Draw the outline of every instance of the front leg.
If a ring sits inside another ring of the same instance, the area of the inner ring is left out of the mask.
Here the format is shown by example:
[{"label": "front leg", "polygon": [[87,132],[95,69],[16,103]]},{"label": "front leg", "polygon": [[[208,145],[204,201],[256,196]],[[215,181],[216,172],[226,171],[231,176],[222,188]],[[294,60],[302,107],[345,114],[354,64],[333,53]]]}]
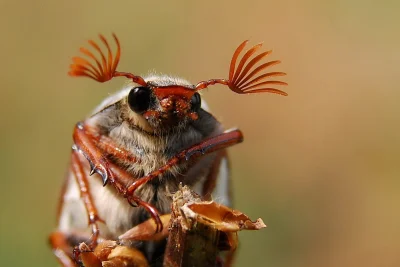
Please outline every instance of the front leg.
[{"label": "front leg", "polygon": [[[199,143],[194,145],[191,147],[182,151],[173,157],[163,166],[157,170],[152,172],[144,177],[137,179],[127,188],[125,195],[130,203],[135,202],[137,203],[138,199],[134,194],[134,193],[140,186],[161,175],[168,171],[173,167],[177,165],[183,161],[194,160],[200,157],[213,152],[222,150],[226,148],[239,143],[243,141],[243,136],[240,130],[236,129],[235,130],[227,131],[219,135],[206,139]],[[163,226],[160,220],[158,212],[147,208],[150,213],[152,217],[157,223],[157,227],[156,232],[162,232]],[[143,202],[139,202],[138,205],[143,205]]]},{"label": "front leg", "polygon": [[88,215],[88,223],[92,229],[92,236],[90,242],[91,246],[95,247],[97,245],[97,241],[99,234],[99,228],[97,222],[102,220],[98,217],[98,212],[94,204],[92,197],[90,193],[89,183],[87,179],[88,178],[84,171],[83,163],[80,158],[79,159],[80,155],[75,149],[72,153],[71,164],[71,169],[72,173],[75,178],[80,191],[80,196],[84,204],[86,211]]},{"label": "front leg", "polygon": [[130,163],[135,163],[139,161],[132,153],[120,147],[111,139],[109,137],[96,134],[95,130],[91,128],[83,122],[79,122],[75,127],[73,135],[74,142],[73,149],[82,153],[89,162],[91,169],[91,174],[98,173],[102,178],[104,187],[109,180],[119,188],[115,188],[119,191],[122,186],[121,182],[117,178],[110,170],[110,163],[107,157],[112,156],[123,160]]},{"label": "front leg", "polygon": [[75,261],[73,260],[72,247],[68,242],[68,236],[65,234],[61,232],[52,232],[49,238],[49,242],[52,248],[53,252],[60,264],[64,267],[76,267]]},{"label": "front leg", "polygon": [[[243,136],[240,130],[236,130],[227,131],[219,135],[206,139],[201,142],[181,151],[169,160],[165,165],[143,177],[135,179],[133,183],[126,187],[126,182],[134,178],[123,170],[108,160],[104,150],[101,147],[101,137],[94,135],[92,130],[88,126],[83,123],[79,123],[75,128],[73,136],[75,143],[73,148],[83,154],[89,162],[92,169],[91,173],[99,173],[102,177],[104,185],[109,181],[113,184],[117,191],[125,197],[132,206],[141,205],[150,213],[152,218],[157,222],[157,232],[162,231],[163,226],[160,220],[158,211],[150,204],[142,200],[133,194],[140,186],[170,170],[173,167],[179,164],[183,161],[194,160],[200,157],[213,152],[218,151],[239,143],[243,141]],[[122,156],[125,159],[131,158],[138,162],[129,152],[117,147],[111,139],[108,138],[109,148],[119,148],[114,150],[110,149],[109,153],[118,157],[117,151],[123,151]]]},{"label": "front leg", "polygon": [[[73,146],[73,150],[82,153],[89,162],[91,169],[91,174],[98,173],[102,178],[104,187],[109,180],[119,193],[125,197],[127,196],[126,190],[128,183],[129,185],[134,177],[109,160],[108,156],[119,158],[127,162],[136,163],[140,161],[128,151],[117,146],[113,140],[105,136],[96,135],[94,130],[85,124],[83,123],[78,123],[75,127],[73,136],[75,144]],[[154,206],[149,203],[143,201],[139,198],[133,195],[128,198],[128,202],[133,206],[141,206],[147,210],[152,216],[158,225],[162,226],[158,212]]]},{"label": "front leg", "polygon": [[[60,264],[64,267],[77,267],[77,259],[75,259],[73,250],[75,245],[88,240],[91,237],[87,233],[70,231],[72,232],[64,232],[56,231],[51,233],[49,237],[49,242],[52,248],[53,252]],[[104,241],[100,239],[97,241],[101,242]]]},{"label": "front leg", "polygon": [[127,194],[132,195],[137,188],[151,180],[163,174],[168,171],[173,167],[177,165],[184,160],[188,161],[189,159],[193,160],[200,157],[213,152],[224,149],[231,146],[239,143],[243,141],[243,136],[240,130],[236,129],[235,130],[227,131],[219,135],[206,139],[200,143],[196,144],[189,148],[182,151],[173,157],[163,166],[157,170],[137,180],[130,185],[127,189]]}]

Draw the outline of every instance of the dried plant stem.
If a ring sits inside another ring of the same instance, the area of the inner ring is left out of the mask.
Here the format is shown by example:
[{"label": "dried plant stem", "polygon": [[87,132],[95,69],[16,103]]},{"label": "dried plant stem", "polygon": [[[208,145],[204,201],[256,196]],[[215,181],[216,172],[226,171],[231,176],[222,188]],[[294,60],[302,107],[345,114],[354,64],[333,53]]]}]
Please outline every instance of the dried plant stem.
[{"label": "dried plant stem", "polygon": [[[238,243],[237,232],[243,230],[258,230],[267,227],[260,218],[253,222],[249,217],[241,212],[211,201],[202,201],[197,194],[192,191],[187,187],[181,187],[173,196],[168,242],[165,252],[164,261],[164,267],[184,267],[189,266],[193,267],[214,266],[231,266],[234,253]],[[222,251],[227,252],[223,260],[219,257]]]},{"label": "dried plant stem", "polygon": [[181,210],[184,205],[188,203],[196,203],[202,201],[195,195],[188,188],[184,187],[174,195],[174,199],[172,209],[170,225],[170,231],[164,259],[164,267],[199,266],[216,266],[217,262],[217,256],[219,252],[218,246],[219,236],[219,231],[211,227],[200,222],[192,223],[187,222],[190,219],[185,217]]}]

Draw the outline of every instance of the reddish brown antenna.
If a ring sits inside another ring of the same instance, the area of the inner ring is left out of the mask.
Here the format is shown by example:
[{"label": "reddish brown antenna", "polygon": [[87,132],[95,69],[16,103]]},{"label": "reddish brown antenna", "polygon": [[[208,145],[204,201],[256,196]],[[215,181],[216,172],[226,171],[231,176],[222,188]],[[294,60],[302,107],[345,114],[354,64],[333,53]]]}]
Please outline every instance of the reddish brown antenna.
[{"label": "reddish brown antenna", "polygon": [[120,59],[121,49],[120,44],[117,37],[114,33],[112,34],[117,46],[117,49],[115,57],[113,55],[109,44],[104,36],[100,34],[99,37],[107,49],[107,58],[97,43],[91,40],[87,42],[99,53],[101,60],[100,60],[89,50],[83,47],[79,48],[81,52],[90,58],[95,61],[96,67],[91,63],[85,59],[81,57],[72,57],[73,62],[70,66],[70,70],[68,73],[69,75],[74,76],[88,77],[94,80],[102,83],[110,80],[114,77],[119,77],[121,76],[129,78],[134,82],[139,84],[143,86],[147,86],[147,84],[142,77],[135,75],[131,73],[120,72],[116,71]]},{"label": "reddish brown antenna", "polygon": [[196,90],[201,90],[211,85],[218,84],[226,85],[233,91],[239,94],[244,94],[265,92],[274,93],[286,96],[289,95],[285,92],[274,88],[270,88],[269,85],[288,85],[285,82],[273,80],[266,81],[267,78],[278,76],[284,76],[287,74],[283,72],[268,72],[266,73],[262,72],[265,68],[281,63],[278,60],[265,63],[255,68],[252,72],[251,69],[267,55],[271,54],[272,50],[261,53],[255,57],[246,64],[249,59],[262,45],[261,43],[254,46],[245,53],[236,68],[236,61],[249,40],[246,40],[238,46],[234,53],[231,61],[228,80],[224,79],[214,79],[200,82],[196,86]]}]

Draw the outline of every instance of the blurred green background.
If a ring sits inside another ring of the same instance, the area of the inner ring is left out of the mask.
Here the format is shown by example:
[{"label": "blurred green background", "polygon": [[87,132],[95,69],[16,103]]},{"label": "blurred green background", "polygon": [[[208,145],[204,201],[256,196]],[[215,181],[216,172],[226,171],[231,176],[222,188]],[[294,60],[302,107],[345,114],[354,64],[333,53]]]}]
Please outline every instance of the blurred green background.
[{"label": "blurred green background", "polygon": [[214,113],[227,128],[239,126],[245,134],[245,143],[230,149],[236,207],[255,219],[261,216],[269,227],[260,232],[240,232],[241,245],[236,266],[297,266],[301,267],[338,266],[400,266],[400,184],[399,91],[400,35],[400,1],[310,1],[132,1],[4,1],[0,1],[0,27],[1,31],[0,54],[1,167],[0,204],[0,266],[56,266],[56,262],[47,244],[47,236],[55,227],[56,205],[70,151],[72,130],[75,123],[85,117],[104,97],[120,88],[126,80],[122,79],[100,85],[88,79],[73,79],[66,75],[71,58],[86,41],[102,33],[109,37],[112,31],[119,36],[123,49],[120,70],[146,75],[150,70],[181,76],[195,82],[212,78],[226,78],[231,54],[240,42],[249,37],[253,43],[264,41],[265,49],[275,49],[269,59],[280,59],[284,62],[273,70],[287,72],[288,97],[267,94],[246,96],[234,94],[222,86],[210,88],[204,95]]}]

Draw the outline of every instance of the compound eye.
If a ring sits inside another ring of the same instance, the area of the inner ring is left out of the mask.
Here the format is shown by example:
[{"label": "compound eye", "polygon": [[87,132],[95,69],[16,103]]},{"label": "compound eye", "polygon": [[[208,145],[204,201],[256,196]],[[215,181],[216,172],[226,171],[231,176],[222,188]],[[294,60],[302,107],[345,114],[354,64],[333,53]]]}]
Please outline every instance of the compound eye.
[{"label": "compound eye", "polygon": [[131,89],[131,90],[128,96],[128,103],[132,111],[136,112],[137,113],[142,113],[148,110],[150,106],[151,102],[151,91],[149,87],[138,87]]},{"label": "compound eye", "polygon": [[190,103],[191,101],[191,110],[196,112],[200,109],[201,105],[201,99],[200,94],[196,92],[197,93],[194,93],[192,97]]}]

